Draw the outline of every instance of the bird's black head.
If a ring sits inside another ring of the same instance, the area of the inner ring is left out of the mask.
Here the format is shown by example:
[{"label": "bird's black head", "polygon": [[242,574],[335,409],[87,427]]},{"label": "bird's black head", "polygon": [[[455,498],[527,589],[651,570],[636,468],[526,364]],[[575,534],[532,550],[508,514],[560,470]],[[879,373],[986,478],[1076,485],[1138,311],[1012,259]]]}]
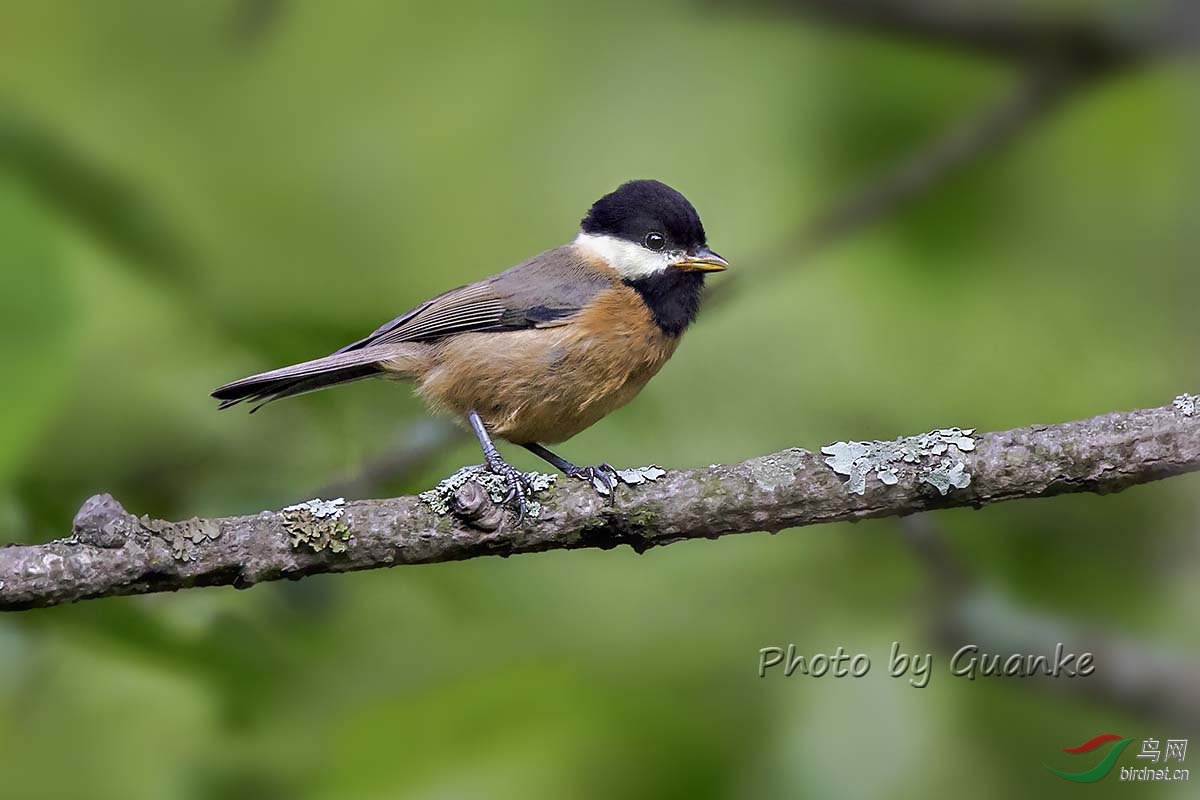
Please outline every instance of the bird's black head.
[{"label": "bird's black head", "polygon": [[696,250],[706,246],[706,235],[698,214],[692,204],[679,192],[663,183],[653,180],[635,180],[626,183],[596,202],[581,223],[581,230],[586,233],[613,237],[658,251],[676,250],[683,251]]},{"label": "bird's black head", "polygon": [[694,207],[681,193],[660,182],[652,180],[636,180],[624,184],[595,203],[581,223],[581,229],[576,245],[617,271],[625,282],[639,292],[662,329],[670,335],[678,335],[694,318],[698,310],[703,287],[704,273],[724,270],[729,264],[708,248],[704,227]]}]

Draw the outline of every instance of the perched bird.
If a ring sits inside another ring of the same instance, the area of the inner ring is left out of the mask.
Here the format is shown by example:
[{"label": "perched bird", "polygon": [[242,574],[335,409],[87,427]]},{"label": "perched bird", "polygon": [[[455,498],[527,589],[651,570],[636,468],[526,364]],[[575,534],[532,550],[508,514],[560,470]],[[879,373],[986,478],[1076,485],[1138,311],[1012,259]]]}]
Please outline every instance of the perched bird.
[{"label": "perched bird", "polygon": [[491,440],[493,436],[518,444],[572,477],[614,486],[615,471],[611,466],[579,467],[546,449],[544,444],[565,441],[631,400],[674,353],[681,336],[699,311],[706,273],[727,269],[727,261],[708,248],[704,229],[695,208],[681,193],[656,180],[636,180],[624,184],[592,205],[575,239],[493,276],[435,297],[380,327],[370,335],[325,357],[234,381],[212,392],[222,409],[246,401],[264,403],[374,376],[414,381],[417,394],[433,409],[468,423],[479,440],[489,470],[505,477],[520,517],[524,515],[529,488],[524,474],[504,461]]}]

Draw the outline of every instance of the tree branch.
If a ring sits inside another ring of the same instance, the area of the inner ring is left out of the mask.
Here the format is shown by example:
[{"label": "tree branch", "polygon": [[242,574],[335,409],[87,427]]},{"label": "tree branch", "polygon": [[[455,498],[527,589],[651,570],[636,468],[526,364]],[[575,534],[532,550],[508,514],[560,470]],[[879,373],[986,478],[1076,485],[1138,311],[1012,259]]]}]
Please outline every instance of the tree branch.
[{"label": "tree branch", "polygon": [[[1113,492],[1138,484],[1200,469],[1200,422],[1195,399],[1187,396],[1169,407],[1107,415],[1053,426],[1040,425],[974,437],[949,436],[963,446],[925,447],[940,437],[916,437],[864,448],[876,455],[858,461],[880,471],[867,477],[862,494],[855,495],[821,455],[796,448],[732,465],[669,472],[657,481],[619,488],[612,506],[586,485],[571,483],[545,498],[541,517],[517,527],[493,505],[477,482],[467,482],[455,495],[456,514],[439,515],[418,497],[352,502],[341,511],[334,502],[221,519],[166,522],[131,515],[106,494],[91,498],[77,515],[72,537],[45,544],[0,548],[0,610],[15,610],[107,596],[137,594],[211,585],[251,586],[257,582],[317,574],[561,549],[631,547],[638,551],[683,540],[885,516],[1073,492]],[[958,461],[957,485],[969,474],[966,488],[937,487],[936,472],[946,461]],[[829,452],[855,451],[854,443],[840,443]]]}]

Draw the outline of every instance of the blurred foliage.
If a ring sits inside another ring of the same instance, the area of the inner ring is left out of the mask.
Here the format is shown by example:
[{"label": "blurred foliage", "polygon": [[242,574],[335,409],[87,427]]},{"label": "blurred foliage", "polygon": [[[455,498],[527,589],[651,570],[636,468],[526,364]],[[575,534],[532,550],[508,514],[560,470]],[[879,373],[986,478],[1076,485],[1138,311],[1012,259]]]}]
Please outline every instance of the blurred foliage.
[{"label": "blurred foliage", "polygon": [[[54,240],[53,224],[20,186],[0,176],[0,241],[4,242],[0,273],[0,361],[8,372],[2,396],[5,412],[0,419],[0,483],[6,483],[20,467],[45,425],[51,424],[70,379],[69,357],[75,325],[63,260]],[[52,317],[52,325],[44,325],[46,312]]]},{"label": "blurred foliage", "polygon": [[[567,239],[590,202],[628,177],[654,176],[680,187],[701,209],[713,244],[742,270],[834,197],[1004,91],[1011,76],[963,56],[890,40],[664,4],[302,4],[276,0],[169,4],[127,0],[102,4],[7,4],[0,41],[0,390],[0,542],[61,537],[84,497],[110,490],[132,510],[170,517],[243,513],[293,502],[386,451],[424,412],[400,387],[368,384],[282,403],[255,415],[217,414],[206,392],[230,378],[329,351],[422,300]],[[924,576],[890,520],[679,545],[654,553],[575,552],[312,579],[300,583],[109,600],[0,618],[0,785],[6,798],[165,798],[930,796],[965,789],[984,798],[1064,790],[1040,764],[1105,729],[1131,736],[1187,736],[1150,720],[1038,693],[1026,685],[935,680],[920,692],[886,676],[883,660],[893,639],[927,651]],[[1081,99],[1000,156],[960,175],[892,221],[769,283],[747,280],[735,298],[703,316],[672,362],[637,401],[563,447],[574,460],[695,466],[849,438],[888,437],[951,425],[995,429],[1160,404],[1200,385],[1197,253],[1197,100],[1194,68],[1182,64],[1125,78]],[[1196,654],[1198,480],[1190,476],[1107,497],[1076,496],[938,515],[955,549],[990,584],[1027,605]],[[794,641],[802,652],[867,651],[875,666],[863,681],[758,680],[757,649]],[[374,491],[416,492],[479,455],[462,439],[410,478]],[[1122,794],[1112,779],[1089,794]]]},{"label": "blurred foliage", "polygon": [[135,267],[151,267],[169,271],[174,279],[182,281],[183,246],[174,240],[165,221],[157,216],[157,210],[131,186],[87,161],[52,133],[40,128],[14,108],[0,108],[0,168],[7,174],[21,177],[27,185],[38,189],[46,203],[60,206],[59,212],[87,229],[92,234],[123,253],[123,262]]}]

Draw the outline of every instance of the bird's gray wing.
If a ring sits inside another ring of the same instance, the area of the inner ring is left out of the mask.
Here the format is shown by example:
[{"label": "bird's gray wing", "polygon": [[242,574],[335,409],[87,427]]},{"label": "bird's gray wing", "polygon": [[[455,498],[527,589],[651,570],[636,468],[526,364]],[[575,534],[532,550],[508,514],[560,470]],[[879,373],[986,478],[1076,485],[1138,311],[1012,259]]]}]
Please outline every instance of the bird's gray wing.
[{"label": "bird's gray wing", "polygon": [[613,278],[586,263],[571,246],[565,246],[548,251],[488,279],[449,291],[411,310],[382,326],[369,336],[336,352],[341,353],[375,346],[405,342],[435,341],[446,336],[463,332],[508,331],[565,324],[599,292],[613,285]]}]

